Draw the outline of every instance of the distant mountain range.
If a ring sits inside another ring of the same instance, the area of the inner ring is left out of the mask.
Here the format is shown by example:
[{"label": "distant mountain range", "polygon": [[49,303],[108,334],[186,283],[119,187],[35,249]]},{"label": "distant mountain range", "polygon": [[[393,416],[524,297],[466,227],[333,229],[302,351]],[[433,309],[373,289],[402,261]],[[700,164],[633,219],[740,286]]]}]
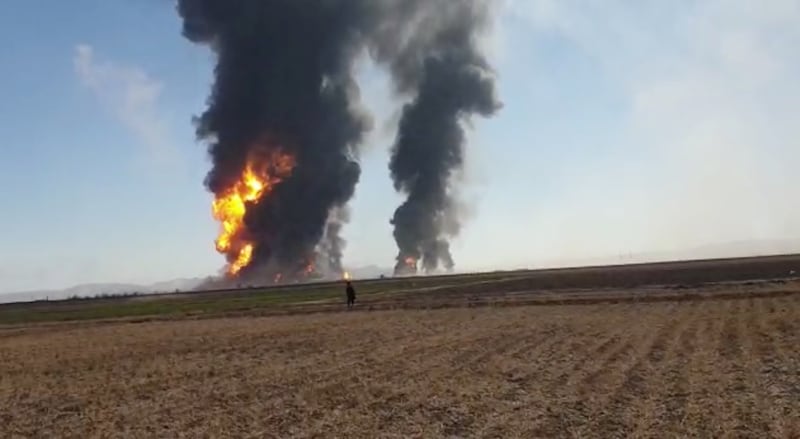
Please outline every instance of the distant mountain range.
[{"label": "distant mountain range", "polygon": [[[208,278],[182,278],[145,285],[141,284],[117,283],[99,283],[83,284],[64,289],[30,291],[0,294],[0,303],[21,302],[40,300],[61,300],[73,297],[92,297],[102,295],[119,295],[135,293],[148,294],[165,293],[179,291],[190,291],[196,289],[208,280]],[[382,275],[388,275],[392,273],[392,269],[378,267],[372,265],[368,266],[350,269],[351,276],[356,279],[378,278]]]},{"label": "distant mountain range", "polygon": [[75,297],[90,297],[102,295],[118,295],[135,293],[148,294],[192,290],[204,282],[207,278],[186,278],[184,279],[176,279],[147,285],[120,283],[99,283],[83,284],[60,290],[45,290],[0,294],[0,303],[21,302],[46,299],[51,300],[60,300]]}]

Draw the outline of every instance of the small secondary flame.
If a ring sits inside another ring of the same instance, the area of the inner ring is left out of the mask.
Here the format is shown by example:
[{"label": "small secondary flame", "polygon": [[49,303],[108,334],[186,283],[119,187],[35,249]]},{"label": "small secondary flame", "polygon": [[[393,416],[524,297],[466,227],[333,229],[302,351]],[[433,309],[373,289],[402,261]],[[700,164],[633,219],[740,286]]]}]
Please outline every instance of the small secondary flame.
[{"label": "small secondary flame", "polygon": [[221,230],[215,242],[217,251],[226,255],[229,262],[227,274],[234,276],[251,262],[254,248],[253,242],[248,239],[244,219],[249,205],[261,199],[270,193],[276,185],[290,174],[295,164],[294,158],[279,151],[273,151],[267,154],[253,154],[248,161],[239,180],[231,187],[217,195],[212,205],[213,217],[221,222]]}]

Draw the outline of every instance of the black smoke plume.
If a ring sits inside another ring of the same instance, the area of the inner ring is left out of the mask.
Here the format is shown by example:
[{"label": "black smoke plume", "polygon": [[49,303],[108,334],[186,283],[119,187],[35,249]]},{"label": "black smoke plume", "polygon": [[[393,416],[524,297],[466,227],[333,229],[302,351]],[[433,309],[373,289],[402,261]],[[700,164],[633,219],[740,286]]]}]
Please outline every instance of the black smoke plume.
[{"label": "black smoke plume", "polygon": [[400,256],[421,258],[423,266],[432,270],[439,262],[451,267],[447,238],[457,224],[448,187],[452,172],[463,164],[463,120],[473,113],[489,115],[497,108],[488,65],[475,44],[475,35],[488,23],[488,2],[477,0],[177,0],[186,39],[209,46],[217,56],[213,86],[206,111],[196,119],[197,137],[208,144],[212,165],[205,182],[209,190],[220,195],[238,179],[250,155],[277,150],[293,155],[296,164],[290,175],[269,194],[249,205],[244,219],[248,240],[255,242],[252,261],[242,273],[259,276],[264,272],[293,276],[303,272],[309,261],[323,261],[329,270],[340,271],[343,242],[339,234],[346,219],[346,206],[359,179],[358,146],[373,123],[359,105],[359,89],[354,78],[354,65],[366,48],[376,61],[388,66],[399,93],[413,99],[404,109],[390,167],[396,188],[409,194],[406,202],[398,209],[393,220]]},{"label": "black smoke plume", "polygon": [[[214,83],[207,110],[196,120],[198,138],[207,142],[213,166],[206,179],[206,186],[214,193],[222,193],[240,176],[248,156],[256,149],[279,149],[294,156],[296,164],[289,177],[274,188],[273,193],[249,207],[245,219],[249,239],[255,242],[252,262],[243,273],[267,271],[282,274],[285,279],[303,271],[317,256],[317,245],[325,233],[338,235],[337,218],[328,218],[332,209],[345,205],[352,196],[360,174],[356,148],[372,122],[358,107],[358,88],[353,78],[353,63],[363,44],[361,20],[368,18],[360,1],[234,0],[179,0],[178,10],[183,19],[183,34],[192,41],[209,45],[217,55]],[[339,254],[335,254],[331,264],[340,268]],[[328,240],[339,243],[338,236],[328,236]]]},{"label": "black smoke plume", "polygon": [[458,233],[459,221],[452,176],[464,163],[465,132],[463,126],[473,114],[490,116],[500,108],[495,92],[493,73],[475,38],[489,24],[490,10],[488,1],[436,1],[436,11],[417,18],[421,32],[415,33],[406,45],[397,49],[388,44],[378,49],[379,55],[389,59],[398,91],[413,95],[413,100],[404,106],[389,166],[396,190],[407,194],[406,201],[396,210],[391,222],[394,226],[394,237],[399,248],[395,274],[416,273],[419,261],[424,271],[431,272],[441,266],[450,271],[453,267],[448,239]]}]

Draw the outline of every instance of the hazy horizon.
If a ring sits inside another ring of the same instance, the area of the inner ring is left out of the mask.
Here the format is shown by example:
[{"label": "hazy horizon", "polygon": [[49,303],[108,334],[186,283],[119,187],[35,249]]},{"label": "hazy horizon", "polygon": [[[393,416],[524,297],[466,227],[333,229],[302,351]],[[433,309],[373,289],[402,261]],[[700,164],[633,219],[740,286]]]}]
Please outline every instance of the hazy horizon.
[{"label": "hazy horizon", "polygon": [[[778,0],[758,5],[747,0],[659,2],[511,0],[498,2],[498,23],[484,42],[498,75],[499,96],[505,107],[492,119],[475,121],[460,190],[467,216],[460,236],[452,244],[457,271],[533,267],[556,261],[617,260],[629,254],[674,253],[728,243],[765,242],[795,248],[800,239],[800,177],[795,170],[800,158],[800,127],[793,121],[800,107],[799,58],[800,1]],[[52,5],[47,13],[23,0],[11,0],[0,7],[0,36],[10,43],[0,51],[9,62],[0,74],[3,158],[0,162],[0,202],[8,212],[0,220],[6,235],[0,256],[0,293],[55,289],[96,282],[147,284],[178,278],[216,275],[225,262],[212,245],[218,228],[210,213],[211,196],[201,184],[209,167],[205,147],[195,142],[191,117],[203,111],[214,63],[208,51],[190,44],[180,34],[180,20],[169,2],[114,2],[87,0]],[[364,103],[377,123],[363,147],[361,179],[352,202],[352,221],[345,229],[345,266],[392,266],[396,252],[389,219],[402,198],[393,191],[387,164],[400,102],[394,101],[385,75],[366,61],[359,75]]]},{"label": "hazy horizon", "polygon": [[[629,253],[622,252],[616,255],[607,255],[606,257],[582,258],[542,261],[535,265],[515,266],[492,266],[480,267],[470,270],[455,270],[453,274],[463,274],[498,271],[531,270],[588,266],[666,262],[688,260],[788,255],[800,253],[800,240],[789,240],[785,241],[751,242],[734,242],[714,244],[700,248],[686,249],[667,252]],[[44,299],[48,293],[63,293],[87,297],[103,294],[122,294],[134,292],[148,293],[155,292],[170,292],[176,290],[185,291],[196,288],[194,282],[216,277],[223,277],[223,272],[216,275],[202,275],[181,278],[163,279],[154,282],[138,283],[115,282],[112,278],[106,281],[101,280],[46,289],[18,291],[0,291],[0,304],[10,297],[15,301],[22,297],[26,300],[35,300]],[[385,265],[349,266],[344,268],[356,279],[366,279],[377,278],[382,275],[392,276],[392,269],[390,264]],[[441,270],[433,274],[448,274]],[[60,297],[50,297],[52,301]]]}]

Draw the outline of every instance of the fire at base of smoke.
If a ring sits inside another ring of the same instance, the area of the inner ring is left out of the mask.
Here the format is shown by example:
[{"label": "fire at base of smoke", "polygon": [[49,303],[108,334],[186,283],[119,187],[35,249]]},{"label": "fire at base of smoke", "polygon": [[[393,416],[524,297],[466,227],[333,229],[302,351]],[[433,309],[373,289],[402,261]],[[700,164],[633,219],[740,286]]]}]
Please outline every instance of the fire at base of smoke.
[{"label": "fire at base of smoke", "polygon": [[394,236],[398,247],[397,272],[406,274],[454,267],[444,223],[459,222],[448,208],[453,202],[447,191],[451,174],[463,165],[464,122],[472,113],[490,117],[498,108],[490,66],[476,44],[476,37],[491,21],[491,0],[456,0],[438,3],[427,0],[326,0],[310,4],[293,0],[178,0],[178,11],[183,20],[183,34],[193,42],[208,45],[217,55],[213,87],[206,111],[197,118],[197,138],[207,142],[213,165],[205,183],[214,194],[213,213],[222,226],[215,248],[226,256],[228,275],[243,279],[268,277],[277,282],[305,279],[328,272],[340,273],[344,241],[339,234],[347,221],[346,206],[360,177],[357,149],[372,123],[358,101],[359,90],[353,74],[355,60],[365,50],[391,73],[397,96],[412,99],[403,109],[389,167],[397,190],[408,196],[394,215]]}]

